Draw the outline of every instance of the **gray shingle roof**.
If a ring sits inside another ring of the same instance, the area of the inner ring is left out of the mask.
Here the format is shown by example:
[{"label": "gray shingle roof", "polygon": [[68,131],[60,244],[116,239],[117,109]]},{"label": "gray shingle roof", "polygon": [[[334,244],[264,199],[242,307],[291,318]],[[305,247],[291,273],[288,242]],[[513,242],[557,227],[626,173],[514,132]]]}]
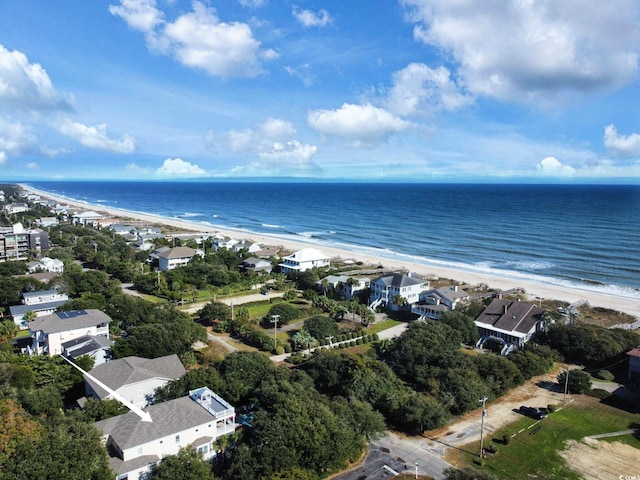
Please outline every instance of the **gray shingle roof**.
[{"label": "gray shingle roof", "polygon": [[65,312],[60,312],[45,316],[39,317],[27,324],[31,331],[41,331],[46,334],[63,332],[64,331],[76,330],[85,327],[91,327],[111,323],[111,318],[102,311],[95,309],[89,309],[87,310],[77,310]]},{"label": "gray shingle roof", "polygon": [[163,438],[210,422],[215,423],[217,419],[204,408],[187,396],[162,403],[149,406],[146,410],[151,416],[153,422],[143,422],[139,416],[132,412],[97,422],[94,425],[105,434],[110,435],[114,442],[123,450]]},{"label": "gray shingle roof", "polygon": [[182,258],[191,257],[195,256],[196,252],[195,250],[189,247],[176,247],[162,252],[158,254],[159,257],[166,258]]},{"label": "gray shingle roof", "polygon": [[535,327],[538,322],[542,320],[544,309],[540,308],[534,304],[527,302],[515,302],[504,299],[494,299],[476,319],[477,323],[490,325],[497,329],[508,332],[516,332],[526,334],[530,333]]},{"label": "gray shingle roof", "polygon": [[[125,385],[142,382],[149,379],[158,378],[170,380],[179,378],[187,372],[176,354],[173,354],[153,359],[149,359],[132,356],[119,359],[104,363],[92,369],[89,373],[97,379],[111,388],[115,390]],[[89,378],[85,377],[86,381],[90,384],[93,390],[102,397],[106,397],[108,393]]]}]

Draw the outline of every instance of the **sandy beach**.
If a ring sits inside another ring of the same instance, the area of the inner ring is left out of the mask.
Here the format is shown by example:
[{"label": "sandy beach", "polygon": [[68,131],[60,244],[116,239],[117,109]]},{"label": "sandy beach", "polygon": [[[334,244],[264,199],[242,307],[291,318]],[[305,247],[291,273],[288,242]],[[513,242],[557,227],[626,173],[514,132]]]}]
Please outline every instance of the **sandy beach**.
[{"label": "sandy beach", "polygon": [[531,300],[538,298],[560,300],[570,303],[586,299],[592,306],[611,309],[629,314],[640,318],[640,301],[628,297],[592,291],[585,288],[554,285],[532,281],[471,272],[452,268],[406,263],[385,258],[384,259],[362,253],[315,245],[301,241],[293,241],[276,236],[256,234],[215,228],[207,228],[203,225],[186,221],[79,202],[38,190],[26,185],[20,185],[25,190],[45,198],[83,211],[88,210],[94,211],[109,217],[139,220],[150,224],[165,225],[187,232],[218,233],[238,239],[247,239],[267,245],[280,245],[292,251],[311,246],[319,249],[327,256],[344,260],[350,259],[368,265],[381,265],[392,270],[407,270],[428,277],[447,278],[470,285],[485,284],[492,288],[506,290],[518,287],[524,289]]}]

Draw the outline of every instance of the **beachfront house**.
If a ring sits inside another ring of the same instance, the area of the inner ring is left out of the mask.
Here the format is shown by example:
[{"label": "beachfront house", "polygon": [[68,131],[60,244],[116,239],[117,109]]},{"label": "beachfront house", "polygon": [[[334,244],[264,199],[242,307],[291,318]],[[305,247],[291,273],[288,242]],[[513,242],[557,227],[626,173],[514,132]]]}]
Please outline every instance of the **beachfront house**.
[{"label": "beachfront house", "polygon": [[112,398],[112,394],[101,387],[95,380],[96,379],[135,405],[142,408],[148,405],[153,398],[157,388],[165,386],[169,381],[178,379],[186,373],[184,366],[176,354],[150,359],[133,356],[126,357],[111,361],[94,367],[85,378],[85,396],[102,400]]},{"label": "beachfront house", "polygon": [[181,448],[192,447],[207,461],[216,455],[214,444],[216,440],[235,431],[235,409],[225,400],[206,387],[190,391],[188,396],[149,406],[145,411],[151,416],[152,422],[145,422],[136,413],[131,412],[94,423],[103,436],[104,443],[109,453],[109,465],[118,480],[145,478],[156,463],[166,456],[177,454]]},{"label": "beachfront house", "polygon": [[545,310],[532,303],[495,298],[480,314],[475,320],[481,337],[476,346],[481,348],[488,339],[496,340],[503,345],[501,353],[505,355],[516,348],[522,348],[532,337],[536,332],[541,331],[545,328],[544,316]]},{"label": "beachfront house", "polygon": [[444,312],[455,310],[456,306],[461,302],[469,299],[469,294],[455,285],[434,289],[425,290],[419,294],[419,302],[411,306],[411,312],[418,315],[420,319],[439,319]]},{"label": "beachfront house", "polygon": [[159,270],[164,271],[170,270],[187,265],[191,261],[193,257],[200,252],[189,247],[175,247],[164,250],[157,255]]},{"label": "beachfront house", "polygon": [[32,344],[26,348],[25,353],[38,355],[45,354],[51,356],[63,354],[63,343],[87,335],[109,337],[109,325],[111,318],[100,310],[94,309],[87,310],[76,310],[61,312],[39,317],[27,323],[31,334]]},{"label": "beachfront house", "polygon": [[429,281],[424,279],[415,273],[390,273],[378,277],[370,282],[370,288],[369,307],[373,310],[380,306],[388,308],[389,310],[396,311],[408,308],[413,304],[418,303],[421,292],[429,287]]},{"label": "beachfront house", "polygon": [[351,300],[355,296],[369,288],[370,284],[370,279],[366,277],[358,277],[343,275],[329,275],[316,282],[316,288],[322,293],[326,293],[329,289],[332,290],[334,295],[339,297],[343,297],[347,300]]},{"label": "beachfront house", "polygon": [[7,204],[3,206],[3,210],[6,214],[10,215],[20,213],[26,212],[30,209],[26,203],[10,203],[12,204]]},{"label": "beachfront house", "polygon": [[287,274],[293,272],[303,272],[310,269],[330,266],[330,257],[328,257],[318,250],[313,248],[305,248],[295,252],[284,258],[282,263],[278,264],[282,273]]},{"label": "beachfront house", "polygon": [[96,212],[92,211],[84,211],[82,212],[77,212],[72,215],[72,222],[75,224],[79,224],[87,226],[91,226],[95,227],[97,224],[96,222],[104,217],[102,215]]},{"label": "beachfront house", "polygon": [[31,292],[24,292],[21,294],[22,298],[22,304],[9,307],[11,316],[15,324],[21,329],[26,329],[29,327],[24,319],[27,312],[34,312],[36,317],[46,316],[54,313],[56,309],[65,304],[69,299],[68,295],[63,293],[59,293],[57,289],[50,289]]}]

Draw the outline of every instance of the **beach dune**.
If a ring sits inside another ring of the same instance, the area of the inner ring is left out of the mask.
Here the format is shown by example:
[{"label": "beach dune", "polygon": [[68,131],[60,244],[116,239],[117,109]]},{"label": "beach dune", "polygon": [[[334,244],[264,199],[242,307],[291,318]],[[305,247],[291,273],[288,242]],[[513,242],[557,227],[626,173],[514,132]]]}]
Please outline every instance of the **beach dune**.
[{"label": "beach dune", "polygon": [[522,287],[530,299],[553,299],[571,303],[583,300],[588,301],[592,306],[610,309],[626,313],[640,318],[640,300],[624,296],[593,291],[579,286],[570,286],[547,284],[531,280],[515,279],[503,276],[468,271],[442,266],[429,266],[376,257],[364,253],[308,244],[302,241],[293,241],[277,236],[233,231],[228,229],[211,229],[197,223],[187,221],[80,202],[33,188],[27,185],[20,185],[24,190],[59,203],[83,210],[92,210],[107,216],[138,220],[152,224],[166,225],[189,232],[218,233],[231,237],[248,238],[253,241],[269,245],[282,245],[285,249],[293,251],[311,246],[321,249],[323,253],[333,258],[348,259],[368,265],[383,265],[386,269],[411,271],[427,277],[445,278],[469,285],[485,284],[494,289],[505,290]]}]

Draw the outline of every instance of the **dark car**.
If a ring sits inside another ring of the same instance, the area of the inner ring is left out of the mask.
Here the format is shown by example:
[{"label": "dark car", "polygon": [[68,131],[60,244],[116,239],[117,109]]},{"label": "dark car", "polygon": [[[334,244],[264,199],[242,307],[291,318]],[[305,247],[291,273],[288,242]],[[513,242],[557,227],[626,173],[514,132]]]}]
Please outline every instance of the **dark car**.
[{"label": "dark car", "polygon": [[532,407],[525,406],[521,406],[519,410],[522,414],[530,417],[536,419],[540,420],[546,418],[547,414],[543,412],[536,408]]}]

